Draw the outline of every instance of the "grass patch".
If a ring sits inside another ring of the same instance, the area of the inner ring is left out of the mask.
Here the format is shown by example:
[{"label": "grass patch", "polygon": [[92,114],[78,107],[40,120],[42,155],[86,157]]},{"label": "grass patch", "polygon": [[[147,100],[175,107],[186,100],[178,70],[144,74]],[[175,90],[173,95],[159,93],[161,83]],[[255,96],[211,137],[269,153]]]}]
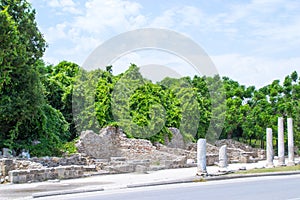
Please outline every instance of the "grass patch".
[{"label": "grass patch", "polygon": [[199,178],[201,179],[194,179],[193,182],[207,182],[207,180],[203,178]]},{"label": "grass patch", "polygon": [[300,171],[300,165],[297,165],[293,166],[288,166],[278,167],[270,168],[254,169],[242,171],[239,171],[234,174],[247,174],[260,173],[277,172],[294,171]]}]

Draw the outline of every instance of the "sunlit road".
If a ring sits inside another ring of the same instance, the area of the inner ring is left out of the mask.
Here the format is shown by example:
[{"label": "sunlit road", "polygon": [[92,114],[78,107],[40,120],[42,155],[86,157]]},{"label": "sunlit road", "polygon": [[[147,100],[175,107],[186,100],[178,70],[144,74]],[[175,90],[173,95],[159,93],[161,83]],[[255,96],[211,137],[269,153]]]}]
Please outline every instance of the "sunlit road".
[{"label": "sunlit road", "polygon": [[255,178],[235,180],[200,183],[182,184],[169,186],[149,187],[133,189],[127,189],[112,191],[93,193],[88,193],[70,196],[59,196],[55,199],[76,199],[99,200],[97,199],[106,200],[152,200],[156,199],[171,200],[181,200],[185,199],[198,200],[203,199],[230,200],[234,199],[243,200],[263,200],[288,199],[293,200],[300,199],[300,178],[299,174],[294,176],[274,177]]}]

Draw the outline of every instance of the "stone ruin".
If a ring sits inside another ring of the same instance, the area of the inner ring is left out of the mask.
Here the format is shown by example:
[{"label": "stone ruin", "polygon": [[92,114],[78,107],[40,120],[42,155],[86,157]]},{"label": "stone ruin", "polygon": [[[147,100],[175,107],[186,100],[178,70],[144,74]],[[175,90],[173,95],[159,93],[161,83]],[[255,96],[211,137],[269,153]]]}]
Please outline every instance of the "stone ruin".
[{"label": "stone ruin", "polygon": [[258,148],[254,148],[250,146],[240,142],[230,139],[222,139],[224,140],[219,140],[215,142],[215,146],[219,149],[221,146],[225,145],[227,146],[228,158],[230,163],[251,163],[256,162],[260,160],[264,160],[265,158],[266,151],[263,149]]},{"label": "stone ruin", "polygon": [[[93,175],[135,172],[144,173],[151,171],[170,168],[191,167],[197,166],[197,144],[189,142],[185,142],[179,130],[175,128],[169,128],[173,135],[171,141],[167,140],[165,145],[159,144],[152,144],[150,141],[142,139],[128,139],[120,128],[112,127],[105,127],[97,134],[89,130],[83,131],[76,145],[78,153],[71,156],[61,158],[55,157],[32,158],[28,159],[14,158],[0,158],[0,178],[1,182],[21,183],[43,181],[53,179],[62,179],[75,178]],[[206,144],[206,161],[208,166],[217,164],[219,160],[219,147],[227,144],[228,158],[228,163],[241,162],[254,162],[264,159],[265,150],[256,149],[233,140],[219,140],[216,145]]]},{"label": "stone ruin", "polygon": [[[100,131],[99,135],[91,131],[83,131],[77,144],[77,148],[80,153],[96,159],[105,159],[109,160],[116,157],[123,159],[123,163],[119,164],[123,166],[126,165],[126,161],[130,162],[138,160],[141,161],[147,161],[151,167],[146,167],[146,169],[150,170],[155,166],[162,168],[172,168],[196,166],[197,148],[197,143],[185,142],[178,129],[174,128],[170,128],[170,130],[173,134],[171,141],[167,140],[165,145],[159,144],[160,143],[152,144],[150,141],[142,139],[128,139],[121,129],[113,127],[107,127]],[[256,162],[265,158],[265,151],[261,149],[257,149],[233,140],[219,140],[215,145],[207,144],[206,157],[207,165],[215,165],[219,160],[219,148],[223,145],[227,145],[228,157],[229,163],[243,162],[242,163]],[[110,165],[112,171],[115,166]]]}]

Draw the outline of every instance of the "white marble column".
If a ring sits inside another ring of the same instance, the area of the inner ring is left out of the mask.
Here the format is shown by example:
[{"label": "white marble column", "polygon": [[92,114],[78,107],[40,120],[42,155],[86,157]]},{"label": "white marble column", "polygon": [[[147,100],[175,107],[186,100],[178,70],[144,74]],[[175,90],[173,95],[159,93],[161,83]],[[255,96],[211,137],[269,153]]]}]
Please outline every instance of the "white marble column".
[{"label": "white marble column", "polygon": [[287,121],[288,137],[288,165],[291,166],[295,164],[294,159],[294,143],[293,126],[293,120],[292,118],[288,118]]},{"label": "white marble column", "polygon": [[207,175],[206,162],[206,139],[199,139],[197,142],[197,175],[198,175],[202,176]]},{"label": "white marble column", "polygon": [[280,166],[284,166],[285,164],[285,158],[284,141],[284,128],[283,119],[284,118],[280,117],[278,119],[278,165]]},{"label": "white marble column", "polygon": [[224,145],[220,147],[219,152],[219,167],[224,168],[226,168],[228,165],[227,149],[227,145]]},{"label": "white marble column", "polygon": [[274,167],[273,160],[273,143],[272,130],[271,128],[267,128],[266,131],[266,141],[267,145],[266,149],[267,153],[266,151],[267,157],[267,167]]}]

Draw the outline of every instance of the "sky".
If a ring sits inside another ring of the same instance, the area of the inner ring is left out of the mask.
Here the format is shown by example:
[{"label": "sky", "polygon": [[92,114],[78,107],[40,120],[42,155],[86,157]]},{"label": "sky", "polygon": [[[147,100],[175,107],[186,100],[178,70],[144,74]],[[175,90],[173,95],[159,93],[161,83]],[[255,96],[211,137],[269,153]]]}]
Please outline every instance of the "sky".
[{"label": "sky", "polygon": [[[300,72],[300,0],[255,0],[249,1],[225,0],[191,0],[187,1],[179,0],[152,1],[146,0],[36,0],[29,0],[36,11],[36,18],[39,29],[44,35],[49,46],[46,51],[43,59],[50,64],[56,64],[61,61],[66,60],[82,65],[93,50],[104,42],[124,32],[142,28],[164,28],[178,32],[191,39],[204,49],[213,62],[221,76],[227,76],[247,86],[254,85],[258,88],[271,83],[274,79],[282,79],[294,71]],[[140,65],[154,64],[172,67],[181,66],[183,76],[193,70],[190,65],[185,61],[173,55],[153,50],[142,50],[125,55],[112,63],[114,68],[128,66],[131,62]]]}]

